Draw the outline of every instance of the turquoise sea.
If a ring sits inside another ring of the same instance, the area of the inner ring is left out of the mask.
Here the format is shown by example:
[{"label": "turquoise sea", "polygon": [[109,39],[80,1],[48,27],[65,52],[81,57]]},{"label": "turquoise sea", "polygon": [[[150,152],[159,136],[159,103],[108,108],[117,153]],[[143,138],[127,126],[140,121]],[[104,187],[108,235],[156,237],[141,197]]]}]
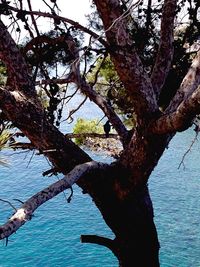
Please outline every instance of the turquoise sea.
[{"label": "turquoise sea", "polygon": [[[65,194],[61,194],[42,206],[35,212],[35,216],[13,235],[9,239],[8,246],[5,246],[5,241],[0,241],[0,267],[68,267],[118,267],[117,261],[110,251],[103,247],[91,244],[80,244],[80,234],[94,234],[112,237],[112,233],[106,226],[92,201],[87,195],[83,195],[78,187],[74,185],[74,194],[71,204],[67,203]],[[160,253],[161,267],[200,267],[200,166],[199,162],[200,148],[200,143],[197,141],[185,159],[184,166],[178,169],[178,165],[191,143],[195,135],[194,130],[190,129],[184,133],[180,133],[173,139],[153,173],[149,182],[149,186],[155,208],[155,219],[159,235],[161,248]],[[19,205],[14,199],[19,199],[23,201],[38,191],[55,181],[59,177],[43,177],[42,172],[50,168],[48,161],[40,156],[24,153],[19,153],[7,150],[0,153],[0,156],[4,156],[10,163],[9,167],[0,166],[0,198],[8,200],[14,204]],[[4,223],[13,212],[12,208],[6,203],[0,202],[0,224]],[[90,152],[95,160],[106,161],[108,162],[112,160],[105,156],[95,154]],[[91,117],[94,115],[92,111]]]}]

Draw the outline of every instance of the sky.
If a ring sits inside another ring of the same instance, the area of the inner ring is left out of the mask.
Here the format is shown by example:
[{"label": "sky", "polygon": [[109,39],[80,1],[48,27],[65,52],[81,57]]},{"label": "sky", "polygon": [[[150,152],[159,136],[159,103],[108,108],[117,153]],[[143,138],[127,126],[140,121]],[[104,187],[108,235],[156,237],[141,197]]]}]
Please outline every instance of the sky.
[{"label": "sky", "polygon": [[57,0],[58,5],[60,8],[62,12],[62,15],[73,20],[78,21],[82,24],[85,24],[85,14],[89,13],[90,8],[91,0]]}]

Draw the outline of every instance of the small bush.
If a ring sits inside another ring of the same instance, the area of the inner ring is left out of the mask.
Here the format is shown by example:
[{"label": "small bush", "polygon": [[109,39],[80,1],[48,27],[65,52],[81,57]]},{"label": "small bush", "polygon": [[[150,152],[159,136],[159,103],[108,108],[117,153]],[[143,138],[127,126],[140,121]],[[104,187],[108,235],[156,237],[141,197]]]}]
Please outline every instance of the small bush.
[{"label": "small bush", "polygon": [[[79,118],[74,126],[73,131],[74,134],[89,133],[97,133],[102,134],[103,132],[103,128],[102,124],[98,123],[98,120],[87,120],[80,118]],[[81,137],[79,138],[75,138],[75,143],[78,145],[83,145],[85,141],[86,138],[85,137]]]},{"label": "small bush", "polygon": [[3,131],[0,135],[0,150],[1,150],[6,147],[7,144],[10,138],[10,133],[9,132],[5,130],[6,131]]}]

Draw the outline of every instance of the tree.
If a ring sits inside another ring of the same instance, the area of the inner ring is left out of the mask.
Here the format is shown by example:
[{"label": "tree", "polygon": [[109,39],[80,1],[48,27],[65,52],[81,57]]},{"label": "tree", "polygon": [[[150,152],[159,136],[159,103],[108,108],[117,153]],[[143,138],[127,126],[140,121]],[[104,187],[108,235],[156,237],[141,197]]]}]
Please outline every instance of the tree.
[{"label": "tree", "polygon": [[[117,0],[108,1],[94,0],[92,5],[97,9],[90,18],[92,27],[85,27],[74,21],[59,15],[59,11],[56,1],[44,1],[51,13],[33,10],[31,1],[27,0],[27,8],[21,0],[13,3],[2,0],[0,6],[1,17],[9,16],[16,32],[20,33],[21,22],[31,37],[21,47],[14,41],[9,32],[9,28],[0,20],[0,58],[7,70],[7,83],[0,86],[0,106],[4,118],[16,127],[30,140],[31,144],[52,162],[53,169],[65,174],[64,178],[28,199],[5,224],[0,227],[0,238],[7,238],[28,220],[39,206],[75,183],[79,185],[85,193],[89,194],[100,211],[105,221],[115,235],[115,240],[97,236],[83,236],[81,241],[94,243],[108,247],[118,259],[120,266],[159,266],[159,242],[153,218],[153,208],[147,184],[149,178],[170,141],[178,131],[183,131],[190,127],[200,110],[200,94],[199,90],[200,74],[200,53],[198,43],[193,47],[199,36],[198,10],[200,5],[199,1],[184,1],[166,0],[153,4],[151,0],[144,2],[137,2]],[[57,129],[62,112],[59,105],[65,98],[66,84],[74,83],[80,91],[101,109],[118,134],[123,145],[123,150],[118,159],[112,164],[95,162],[79,147]],[[136,121],[131,130],[127,130],[114,108],[110,98],[95,89],[101,67],[97,57],[107,57],[108,53],[117,74],[120,86],[116,86],[116,90],[122,90],[129,99],[126,103],[129,107],[128,111]],[[47,34],[42,33],[37,23],[37,17],[50,18],[53,22],[53,30]],[[49,108],[44,110],[37,92],[37,84],[42,85],[49,102]],[[57,71],[60,65],[67,66],[69,71],[64,78],[58,78]],[[90,36],[88,46],[81,47],[81,32]],[[94,69],[96,62],[95,79],[91,82],[87,82],[87,73]],[[184,6],[188,6],[188,20],[184,21]],[[49,67],[56,70],[54,77],[48,72]],[[65,84],[64,88],[59,89],[58,84]]]}]

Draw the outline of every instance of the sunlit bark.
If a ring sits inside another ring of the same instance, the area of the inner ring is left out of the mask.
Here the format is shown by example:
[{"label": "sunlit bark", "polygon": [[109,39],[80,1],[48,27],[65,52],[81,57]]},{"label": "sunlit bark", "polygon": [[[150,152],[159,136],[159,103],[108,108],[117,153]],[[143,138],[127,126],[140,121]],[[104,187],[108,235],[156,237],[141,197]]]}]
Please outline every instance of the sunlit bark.
[{"label": "sunlit bark", "polygon": [[77,165],[74,169],[58,181],[52,184],[48,187],[39,192],[24,202],[22,206],[18,209],[16,211],[11,217],[5,224],[0,226],[0,239],[8,238],[11,234],[15,233],[18,229],[28,221],[31,220],[34,212],[37,208],[60,193],[69,188],[75,183],[84,175],[88,174],[90,172],[95,169],[99,171],[108,167],[108,165],[103,163],[95,162],[91,162],[85,163],[81,165]]}]

